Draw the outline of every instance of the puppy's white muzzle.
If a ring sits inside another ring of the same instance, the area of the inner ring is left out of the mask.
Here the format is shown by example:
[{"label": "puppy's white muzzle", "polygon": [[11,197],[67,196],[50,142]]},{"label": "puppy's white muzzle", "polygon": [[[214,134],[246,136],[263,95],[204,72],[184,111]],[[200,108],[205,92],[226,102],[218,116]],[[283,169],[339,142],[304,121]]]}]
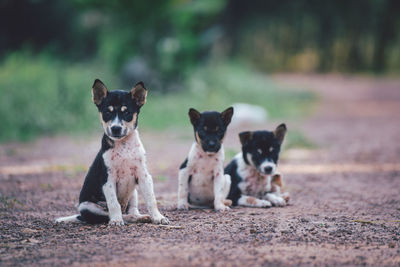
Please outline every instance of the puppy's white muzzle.
[{"label": "puppy's white muzzle", "polygon": [[260,164],[259,169],[259,171],[267,175],[271,175],[275,173],[276,171],[276,164],[268,159],[266,160]]}]

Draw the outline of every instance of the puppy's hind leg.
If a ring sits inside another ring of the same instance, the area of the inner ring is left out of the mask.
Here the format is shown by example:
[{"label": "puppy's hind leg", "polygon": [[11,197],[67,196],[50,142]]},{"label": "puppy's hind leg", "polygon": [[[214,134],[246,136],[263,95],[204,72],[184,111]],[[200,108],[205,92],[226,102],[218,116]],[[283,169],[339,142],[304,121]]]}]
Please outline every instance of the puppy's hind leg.
[{"label": "puppy's hind leg", "polygon": [[92,224],[105,223],[109,222],[109,213],[105,211],[104,210],[101,206],[97,204],[92,202],[87,201],[79,204],[78,211],[81,213],[78,217],[78,219],[87,223]]},{"label": "puppy's hind leg", "polygon": [[124,219],[124,220],[128,221],[132,218],[134,222],[142,222],[147,223],[152,221],[150,216],[148,215],[144,215],[140,214],[138,207],[138,194],[136,189],[134,189],[132,193],[132,195],[129,201],[129,204],[128,215],[123,215]]}]

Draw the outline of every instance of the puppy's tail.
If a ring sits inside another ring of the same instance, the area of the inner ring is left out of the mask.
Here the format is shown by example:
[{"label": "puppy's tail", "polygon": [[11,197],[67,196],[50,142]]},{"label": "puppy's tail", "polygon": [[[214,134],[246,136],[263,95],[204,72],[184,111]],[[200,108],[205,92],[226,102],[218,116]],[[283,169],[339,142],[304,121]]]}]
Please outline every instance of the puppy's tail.
[{"label": "puppy's tail", "polygon": [[80,223],[83,221],[80,218],[80,214],[75,214],[75,215],[64,217],[60,217],[55,220],[56,223],[60,223],[65,222],[63,223],[71,222],[76,223]]}]

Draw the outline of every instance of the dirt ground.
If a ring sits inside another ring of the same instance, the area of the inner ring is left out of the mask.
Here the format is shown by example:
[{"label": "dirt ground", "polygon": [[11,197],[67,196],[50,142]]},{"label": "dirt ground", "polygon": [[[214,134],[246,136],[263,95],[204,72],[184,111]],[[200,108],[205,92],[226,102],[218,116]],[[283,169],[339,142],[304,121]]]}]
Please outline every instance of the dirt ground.
[{"label": "dirt ground", "polygon": [[[309,118],[287,121],[288,129],[299,129],[318,146],[315,150],[294,149],[284,150],[279,168],[284,175],[292,200],[288,207],[267,209],[237,208],[221,214],[210,210],[176,211],[177,171],[191,144],[192,132],[182,133],[171,130],[161,133],[142,131],[141,136],[148,153],[148,165],[154,177],[156,194],[161,212],[171,220],[171,226],[159,226],[151,224],[129,224],[122,227],[104,225],[54,224],[54,217],[75,214],[79,191],[87,168],[99,148],[100,131],[90,138],[62,137],[44,138],[29,144],[12,143],[0,145],[0,266],[33,265],[85,265],[192,266],[341,265],[400,266],[400,80],[338,76],[277,75],[274,79],[281,83],[309,88],[319,95],[319,103]],[[237,134],[243,128],[273,128],[278,122],[272,121],[265,125],[251,125],[230,129],[226,141],[226,149],[239,150]],[[145,212],[143,202],[140,209]]]}]

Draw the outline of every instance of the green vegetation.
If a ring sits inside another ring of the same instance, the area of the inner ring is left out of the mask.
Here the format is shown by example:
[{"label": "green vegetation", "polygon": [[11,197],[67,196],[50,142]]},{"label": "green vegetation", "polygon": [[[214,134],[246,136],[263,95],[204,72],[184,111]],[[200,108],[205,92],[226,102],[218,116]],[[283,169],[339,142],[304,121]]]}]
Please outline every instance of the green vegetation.
[{"label": "green vegetation", "polygon": [[24,206],[22,202],[21,202],[17,199],[13,197],[4,196],[0,196],[0,211],[6,211],[4,210],[12,209],[17,206],[22,207]]},{"label": "green vegetation", "polygon": [[[0,140],[26,140],[41,134],[67,133],[88,131],[99,126],[97,111],[91,100],[91,93],[90,89],[94,79],[100,76],[110,89],[119,88],[115,78],[109,75],[108,69],[101,68],[101,64],[76,64],[70,65],[50,59],[45,54],[33,56],[27,53],[14,53],[7,58],[0,67],[0,113],[3,129],[0,133]],[[214,66],[200,67],[193,73],[185,83],[186,89],[174,93],[162,94],[149,87],[148,101],[144,107],[140,119],[140,125],[147,128],[164,129],[170,127],[180,127],[188,125],[187,112],[190,106],[202,110],[222,110],[236,102],[243,102],[260,105],[267,109],[272,118],[282,117],[303,116],[310,108],[315,97],[311,93],[294,91],[278,86],[268,77],[237,63],[231,63]]]},{"label": "green vegetation", "polygon": [[315,149],[317,145],[307,138],[303,133],[298,130],[294,129],[295,130],[289,130],[285,141],[284,144],[285,149],[295,148],[314,149]]},{"label": "green vegetation", "polygon": [[112,78],[107,71],[93,65],[78,64],[70,65],[44,55],[33,56],[28,53],[13,53],[6,58],[0,66],[0,116],[2,127],[0,134],[0,140],[26,140],[41,134],[52,134],[60,131],[67,132],[92,129],[94,125],[98,126],[98,116],[95,107],[90,104],[91,98],[90,88],[95,77],[99,76],[112,83]]},{"label": "green vegetation", "polygon": [[[312,94],[277,86],[265,73],[278,71],[384,73],[398,74],[400,69],[399,36],[400,4],[395,0],[382,0],[312,1],[308,0],[286,1],[261,0],[241,1],[215,0],[189,1],[163,0],[146,1],[138,0],[69,0],[20,0],[2,2],[0,10],[0,117],[1,124],[0,141],[25,140],[43,134],[84,132],[99,126],[96,109],[90,102],[90,86],[95,78],[101,78],[109,88],[128,88],[135,82],[143,79],[149,90],[149,101],[143,109],[140,126],[159,129],[187,126],[187,108],[222,110],[233,103],[246,102],[264,107],[272,118],[302,117],[309,111],[315,98]],[[299,136],[294,136],[295,143],[308,143]]]},{"label": "green vegetation", "polygon": [[161,129],[168,127],[183,126],[188,125],[187,113],[189,108],[193,107],[201,111],[206,110],[216,110],[221,111],[233,104],[239,102],[243,102],[262,106],[268,111],[271,118],[303,117],[310,111],[313,106],[312,104],[315,100],[315,95],[309,92],[288,89],[278,85],[274,82],[269,77],[251,69],[245,65],[237,63],[215,65],[202,67],[193,72],[187,81],[185,90],[179,92],[166,94],[166,95],[152,93],[150,88],[148,101],[144,107],[141,116],[141,125],[154,128]]}]

